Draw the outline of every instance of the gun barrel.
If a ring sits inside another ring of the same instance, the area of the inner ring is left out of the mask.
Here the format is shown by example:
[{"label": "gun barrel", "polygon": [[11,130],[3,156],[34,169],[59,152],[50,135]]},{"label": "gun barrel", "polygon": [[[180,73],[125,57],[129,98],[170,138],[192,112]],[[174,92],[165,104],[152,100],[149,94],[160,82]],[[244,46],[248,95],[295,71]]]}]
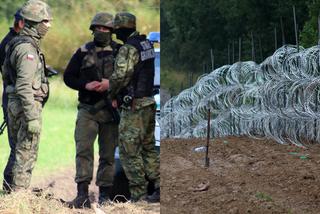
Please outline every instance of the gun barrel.
[{"label": "gun barrel", "polygon": [[0,127],[0,135],[2,135],[7,125],[6,121],[3,121],[3,122]]},{"label": "gun barrel", "polygon": [[46,71],[47,77],[51,77],[59,74],[59,72],[54,69],[50,66],[46,66]]}]

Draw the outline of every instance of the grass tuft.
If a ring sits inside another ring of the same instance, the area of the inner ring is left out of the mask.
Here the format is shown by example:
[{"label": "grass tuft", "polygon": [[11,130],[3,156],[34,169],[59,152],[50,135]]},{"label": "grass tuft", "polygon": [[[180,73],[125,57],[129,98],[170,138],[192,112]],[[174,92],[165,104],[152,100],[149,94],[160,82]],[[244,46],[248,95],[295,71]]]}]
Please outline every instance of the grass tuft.
[{"label": "grass tuft", "polygon": [[160,208],[159,204],[149,204],[141,202],[135,204],[131,203],[115,203],[111,205],[106,205],[98,208],[96,203],[92,203],[92,209],[71,209],[67,208],[61,203],[56,199],[46,199],[45,195],[50,192],[44,192],[43,196],[38,197],[28,191],[21,191],[6,195],[0,196],[0,213],[5,214],[14,214],[18,213],[29,214],[36,214],[40,213],[53,214],[61,213],[66,214],[84,213],[88,214],[101,213],[128,214],[126,213],[137,214],[156,214],[160,213]]},{"label": "grass tuft", "polygon": [[261,192],[257,192],[255,196],[257,196],[255,197],[261,200],[263,200],[269,202],[273,201],[272,197],[269,195],[265,193]]}]

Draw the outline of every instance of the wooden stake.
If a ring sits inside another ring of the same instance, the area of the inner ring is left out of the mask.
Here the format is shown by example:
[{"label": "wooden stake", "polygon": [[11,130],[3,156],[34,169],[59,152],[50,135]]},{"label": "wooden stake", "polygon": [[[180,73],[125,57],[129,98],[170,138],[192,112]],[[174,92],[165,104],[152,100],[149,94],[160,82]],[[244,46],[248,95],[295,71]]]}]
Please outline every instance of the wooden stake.
[{"label": "wooden stake", "polygon": [[261,63],[263,61],[263,57],[262,48],[262,44],[260,34],[258,38],[259,42],[259,47],[260,57]]},{"label": "wooden stake", "polygon": [[232,63],[236,62],[235,61],[235,43],[233,39],[232,44]]},{"label": "wooden stake", "polygon": [[320,45],[320,13],[318,16],[318,45]]},{"label": "wooden stake", "polygon": [[285,36],[283,22],[282,17],[280,17],[281,32],[282,36],[282,46],[285,45],[286,41],[285,40]]},{"label": "wooden stake", "polygon": [[209,107],[208,113],[208,117],[207,132],[207,141],[206,150],[205,163],[205,167],[209,167],[210,163],[210,160],[208,156],[209,149],[210,133],[210,120],[211,114],[210,116],[211,111],[210,113],[210,109]]},{"label": "wooden stake", "polygon": [[251,32],[251,39],[252,53],[252,61],[255,61],[255,50],[254,39],[253,32]]},{"label": "wooden stake", "polygon": [[230,65],[230,43],[228,43],[228,65]]},{"label": "wooden stake", "polygon": [[241,36],[239,39],[239,63],[241,60],[241,43],[242,45]]},{"label": "wooden stake", "polygon": [[298,27],[297,23],[296,16],[295,6],[293,4],[293,10],[294,22],[295,34],[297,49],[299,53],[299,46],[298,31]]},{"label": "wooden stake", "polygon": [[211,61],[211,68],[213,72],[214,69],[214,58],[213,49],[210,49]]},{"label": "wooden stake", "polygon": [[275,52],[277,49],[277,29],[275,26],[274,31],[275,45]]}]

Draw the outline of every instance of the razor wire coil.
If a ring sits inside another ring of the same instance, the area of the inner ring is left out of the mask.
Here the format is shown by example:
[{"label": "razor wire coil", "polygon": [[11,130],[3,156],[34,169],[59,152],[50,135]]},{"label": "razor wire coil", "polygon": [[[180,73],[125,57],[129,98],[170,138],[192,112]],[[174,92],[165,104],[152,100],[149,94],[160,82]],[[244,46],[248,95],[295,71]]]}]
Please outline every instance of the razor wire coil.
[{"label": "razor wire coil", "polygon": [[225,65],[199,77],[195,85],[183,91],[178,95],[170,99],[163,107],[161,113],[161,137],[180,138],[205,137],[207,130],[207,112],[209,108],[212,113],[210,123],[211,127],[210,131],[211,137],[239,136],[243,135],[255,138],[263,138],[272,139],[282,144],[289,143],[301,146],[308,142],[320,142],[320,135],[318,131],[320,127],[319,98],[320,78],[319,71],[319,57],[320,47],[316,46],[306,49],[299,47],[299,53],[295,46],[286,45],[280,48],[271,56],[267,58],[260,64],[251,61],[234,63],[233,65]]}]

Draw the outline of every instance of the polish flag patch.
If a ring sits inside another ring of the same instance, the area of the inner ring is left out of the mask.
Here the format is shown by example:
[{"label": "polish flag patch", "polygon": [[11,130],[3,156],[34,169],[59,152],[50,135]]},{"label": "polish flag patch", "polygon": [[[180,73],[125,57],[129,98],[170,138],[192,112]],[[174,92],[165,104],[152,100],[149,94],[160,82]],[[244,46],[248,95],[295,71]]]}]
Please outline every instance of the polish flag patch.
[{"label": "polish flag patch", "polygon": [[35,57],[33,56],[35,55],[29,54],[27,56],[27,60],[33,61]]}]

